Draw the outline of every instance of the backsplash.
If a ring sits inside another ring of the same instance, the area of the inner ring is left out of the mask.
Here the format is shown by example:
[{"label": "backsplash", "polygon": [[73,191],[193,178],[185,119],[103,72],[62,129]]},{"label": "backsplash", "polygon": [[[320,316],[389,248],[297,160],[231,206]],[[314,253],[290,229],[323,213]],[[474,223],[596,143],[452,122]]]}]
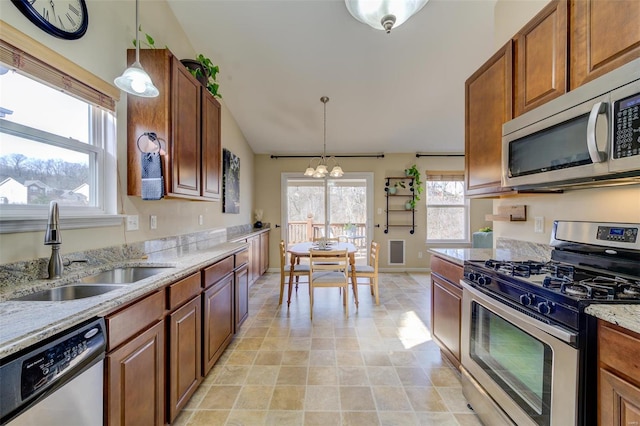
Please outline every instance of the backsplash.
[{"label": "backsplash", "polygon": [[540,258],[550,260],[552,248],[549,245],[545,244],[519,240],[501,237],[496,239],[496,249],[505,249],[510,251],[515,257],[529,257],[538,259]]},{"label": "backsplash", "polygon": [[[145,241],[126,244],[81,252],[69,253],[63,256],[63,260],[87,260],[87,262],[75,263],[65,267],[64,278],[71,280],[85,269],[98,267],[104,264],[143,259],[150,261],[161,261],[166,254],[178,256],[210,248],[246,234],[256,231],[250,223],[246,225],[221,228]],[[47,269],[49,261],[49,257],[0,265],[0,291],[5,287],[34,280],[46,279],[48,275]]]}]

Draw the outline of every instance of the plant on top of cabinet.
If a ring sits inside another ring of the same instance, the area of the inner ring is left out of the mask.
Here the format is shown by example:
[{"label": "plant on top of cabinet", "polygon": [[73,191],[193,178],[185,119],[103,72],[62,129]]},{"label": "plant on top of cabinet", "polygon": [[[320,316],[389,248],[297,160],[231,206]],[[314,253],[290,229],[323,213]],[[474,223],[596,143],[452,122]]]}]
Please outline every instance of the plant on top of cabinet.
[{"label": "plant on top of cabinet", "polygon": [[192,75],[201,82],[214,97],[221,98],[223,97],[218,93],[219,85],[217,82],[216,77],[219,71],[219,66],[213,64],[210,58],[206,57],[202,54],[198,54],[195,60],[185,59],[181,61],[187,68]]}]

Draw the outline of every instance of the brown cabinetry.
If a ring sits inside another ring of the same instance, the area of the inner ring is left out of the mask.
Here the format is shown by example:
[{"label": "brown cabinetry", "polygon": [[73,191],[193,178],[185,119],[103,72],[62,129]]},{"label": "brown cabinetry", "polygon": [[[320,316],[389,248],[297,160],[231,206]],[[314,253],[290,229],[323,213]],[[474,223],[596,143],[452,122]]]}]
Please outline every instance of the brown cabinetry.
[{"label": "brown cabinetry", "polygon": [[[137,143],[138,137],[145,132],[152,131],[166,144],[163,162],[166,195],[185,198],[214,200],[220,197],[221,144],[220,137],[220,104],[188,71],[176,57],[167,49],[142,49],[139,60],[161,92],[157,98],[127,97],[128,149],[128,195],[141,195],[141,154]],[[128,50],[128,61],[133,61],[135,50]]]},{"label": "brown cabinetry", "polygon": [[235,274],[235,330],[237,331],[248,316],[249,310],[249,282],[248,265],[245,264],[236,269]]},{"label": "brown cabinetry", "polygon": [[260,260],[259,275],[262,275],[267,272],[269,265],[269,232],[264,232],[260,234]]},{"label": "brown cabinetry", "polygon": [[202,360],[203,375],[206,375],[229,344],[233,336],[235,323],[234,310],[234,287],[233,258],[232,263],[226,274],[215,281],[203,281],[206,288],[203,294],[203,362]]},{"label": "brown cabinetry", "polygon": [[[249,285],[251,285],[267,271],[269,266],[269,232],[265,231],[253,236],[249,237],[245,239],[249,246],[247,253],[248,269],[248,277]],[[235,262],[238,266],[239,262]]]},{"label": "brown cabinetry", "polygon": [[105,404],[105,421],[107,425],[137,425],[142,424],[157,425],[164,424],[165,396],[165,335],[164,324],[161,320],[164,313],[164,291],[157,291],[133,304],[106,316],[108,339],[107,354],[105,362]]},{"label": "brown cabinetry", "polygon": [[465,173],[466,195],[473,196],[499,193],[504,191],[501,185],[501,168],[502,124],[512,118],[512,59],[513,51],[511,40],[494,55],[465,82]]},{"label": "brown cabinetry", "polygon": [[514,116],[518,116],[542,104],[567,92],[567,52],[568,22],[567,17],[568,7],[567,0],[553,0],[516,35],[514,45],[515,50],[514,83]]},{"label": "brown cabinetry", "polygon": [[434,255],[431,259],[431,286],[432,290],[431,327],[434,339],[439,345],[443,353],[455,366],[459,367],[460,363],[461,308],[462,292],[459,282],[463,275],[463,267]]},{"label": "brown cabinetry", "polygon": [[570,13],[570,49],[571,53],[570,74],[570,86],[572,90],[595,78],[623,65],[640,56],[640,3],[636,0],[619,0],[615,1],[593,0],[571,0]]},{"label": "brown cabinetry", "polygon": [[599,365],[598,388],[598,398],[599,424],[610,426],[624,426],[636,424],[640,424],[640,360],[637,356],[640,352],[640,334],[629,331],[604,321],[598,320],[598,361]]},{"label": "brown cabinetry", "polygon": [[[167,316],[168,348],[167,356],[168,374],[167,380],[168,398],[168,420],[172,423],[202,381],[201,356],[201,327],[202,321],[200,291],[200,274],[196,273],[167,287],[169,298],[169,309],[173,311]],[[187,303],[180,307],[175,308],[183,304],[186,299]]]}]

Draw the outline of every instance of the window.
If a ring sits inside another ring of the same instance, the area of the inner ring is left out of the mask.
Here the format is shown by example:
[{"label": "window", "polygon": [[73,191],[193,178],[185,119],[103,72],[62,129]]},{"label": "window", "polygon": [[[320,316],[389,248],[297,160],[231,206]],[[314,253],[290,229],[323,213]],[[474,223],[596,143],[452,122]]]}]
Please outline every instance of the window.
[{"label": "window", "polygon": [[[118,224],[114,219],[116,211],[116,169],[115,98],[96,88],[102,84],[96,77],[61,58],[58,54],[40,46],[47,58],[37,58],[10,43],[20,46],[23,35],[17,32],[8,34],[8,40],[0,40],[0,201],[0,232],[14,232],[42,229],[34,220],[44,220],[50,200],[58,202],[62,220],[68,228]],[[36,43],[32,39],[26,46]],[[79,218],[69,222],[70,217]]]},{"label": "window", "polygon": [[426,184],[427,234],[427,243],[442,242],[460,243],[469,242],[469,205],[464,193],[464,176],[462,172],[427,172]]}]

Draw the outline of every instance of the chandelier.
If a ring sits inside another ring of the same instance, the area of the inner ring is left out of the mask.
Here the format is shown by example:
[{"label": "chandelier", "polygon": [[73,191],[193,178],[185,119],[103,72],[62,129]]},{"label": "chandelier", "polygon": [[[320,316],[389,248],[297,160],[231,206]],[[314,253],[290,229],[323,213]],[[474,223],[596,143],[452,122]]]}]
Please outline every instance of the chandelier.
[{"label": "chandelier", "polygon": [[[334,156],[326,158],[326,104],[329,100],[329,97],[324,96],[319,99],[324,105],[324,135],[323,154],[318,158],[316,157],[311,159],[307,168],[303,176],[310,176],[316,178],[324,178],[328,173],[330,177],[342,177],[344,173]],[[332,162],[333,167],[329,173],[329,162]],[[314,161],[318,161],[318,162],[315,168],[311,167]]]},{"label": "chandelier", "polygon": [[351,15],[361,22],[367,24],[375,29],[384,30],[389,34],[392,28],[400,26],[421,9],[426,4],[428,0],[345,0],[346,6]]}]

